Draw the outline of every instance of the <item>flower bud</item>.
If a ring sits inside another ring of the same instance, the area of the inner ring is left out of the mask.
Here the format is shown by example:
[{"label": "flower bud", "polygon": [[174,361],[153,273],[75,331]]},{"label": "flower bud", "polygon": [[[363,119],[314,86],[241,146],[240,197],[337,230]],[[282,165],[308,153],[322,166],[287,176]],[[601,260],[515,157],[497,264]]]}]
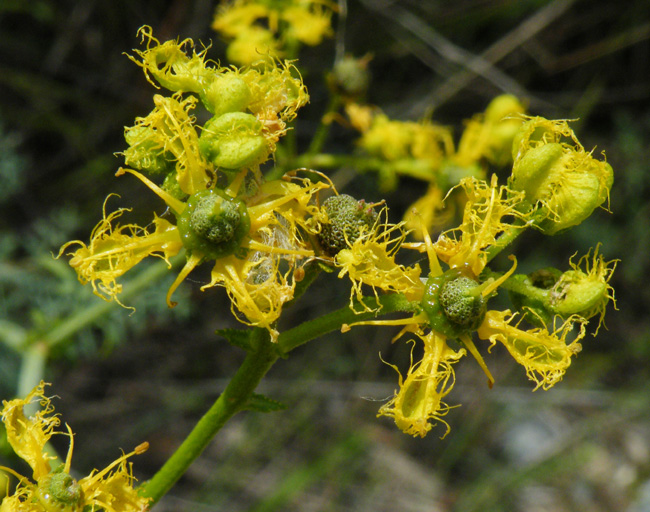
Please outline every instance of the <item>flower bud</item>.
[{"label": "flower bud", "polygon": [[232,63],[239,65],[252,65],[268,56],[273,57],[279,57],[280,53],[279,44],[270,30],[259,26],[250,26],[242,29],[235,39],[231,41],[226,50],[226,58]]},{"label": "flower bud", "polygon": [[485,120],[486,124],[490,125],[489,136],[486,152],[486,157],[497,165],[506,165],[510,160],[510,151],[514,138],[519,131],[523,121],[521,114],[525,114],[525,108],[516,96],[505,94],[497,97],[492,100],[486,109],[485,114]]},{"label": "flower bud", "polygon": [[572,270],[563,273],[549,292],[548,305],[550,310],[566,318],[572,315],[578,315],[583,318],[588,319],[600,314],[602,322],[606,306],[610,299],[614,300],[613,289],[609,283],[617,261],[605,262],[603,256],[598,254],[598,247],[592,257],[590,251],[575,264],[571,263]]},{"label": "flower bud", "polygon": [[166,174],[175,169],[174,155],[170,153],[166,152],[153,128],[145,125],[136,125],[125,129],[124,137],[129,147],[123,152],[126,165],[131,166],[148,173],[155,174]]},{"label": "flower bud", "polygon": [[266,160],[270,151],[263,133],[262,124],[251,114],[240,112],[232,112],[214,117],[205,124],[199,139],[199,149],[202,155],[217,167],[226,170],[234,170],[258,164]]},{"label": "flower bud", "polygon": [[350,56],[346,56],[335,64],[332,72],[329,77],[329,83],[331,88],[337,93],[348,98],[353,99],[361,97],[366,93],[370,80],[370,75],[367,66],[369,59],[366,57],[359,59]]},{"label": "flower bud", "polygon": [[580,223],[590,216],[594,209],[602,205],[609,198],[609,191],[613,183],[613,170],[608,163],[594,159],[579,143],[565,121],[549,121],[543,118],[533,118],[525,123],[513,144],[513,153],[515,160],[509,182],[511,189],[524,191],[528,202],[541,205],[549,214],[535,226],[549,236]]},{"label": "flower bud", "polygon": [[216,116],[231,112],[243,112],[252,100],[252,94],[246,82],[237,73],[229,72],[221,75],[218,75],[201,91],[200,96],[202,102],[210,113]]},{"label": "flower bud", "polygon": [[[498,96],[491,101],[485,111],[485,121],[492,123],[498,123],[503,121],[504,119],[517,114],[522,114],[525,112],[525,108],[516,96],[509,94],[504,94],[499,96]],[[517,123],[518,127],[521,123]]]},{"label": "flower bud", "polygon": [[551,194],[554,183],[559,179],[564,164],[563,160],[564,152],[560,143],[550,143],[528,150],[515,164],[510,182],[512,188],[525,192],[527,201],[534,203]]}]

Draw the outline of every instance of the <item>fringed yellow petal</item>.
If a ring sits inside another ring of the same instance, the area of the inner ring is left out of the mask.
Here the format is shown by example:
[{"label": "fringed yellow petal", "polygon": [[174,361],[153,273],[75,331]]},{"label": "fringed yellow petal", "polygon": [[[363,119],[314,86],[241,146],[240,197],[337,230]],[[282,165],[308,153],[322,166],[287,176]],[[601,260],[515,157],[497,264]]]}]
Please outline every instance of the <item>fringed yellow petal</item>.
[{"label": "fringed yellow petal", "polygon": [[[419,265],[407,266],[396,263],[395,259],[396,253],[405,236],[401,224],[391,225],[384,222],[379,224],[375,229],[364,231],[350,247],[339,252],[336,256],[336,265],[341,269],[338,275],[340,279],[347,274],[352,283],[350,302],[352,308],[355,301],[360,301],[363,297],[362,286],[366,285],[371,287],[377,297],[377,289],[389,292],[403,293],[410,300],[419,300],[423,294],[424,285],[420,279],[421,269]],[[391,237],[397,231],[397,238]]]},{"label": "fringed yellow petal", "polygon": [[154,95],[154,102],[155,106],[152,112],[144,118],[136,118],[136,125],[126,130],[141,130],[146,129],[148,143],[160,147],[165,154],[172,155],[175,167],[177,180],[182,191],[190,195],[199,190],[204,190],[212,179],[213,172],[212,165],[205,160],[199,150],[199,137],[195,128],[195,118],[190,113],[198,101],[194,96],[183,97],[178,93],[171,97],[165,97],[161,95]]},{"label": "fringed yellow petal", "polygon": [[[54,428],[60,424],[60,420],[54,413],[54,408],[44,393],[46,383],[42,382],[23,399],[16,399],[8,401],[3,401],[2,420],[5,426],[8,441],[15,453],[29,464],[33,471],[33,480],[39,480],[52,471],[48,460],[54,460],[43,450],[46,444],[54,433]],[[36,400],[38,400],[42,408],[28,417],[24,414],[24,407]]]},{"label": "fringed yellow petal", "polygon": [[572,270],[563,273],[550,291],[549,296],[549,306],[553,312],[564,317],[576,314],[587,320],[595,316],[599,315],[598,325],[594,333],[594,337],[603,323],[606,307],[610,300],[616,305],[614,290],[609,283],[617,264],[618,260],[605,261],[597,246],[592,254],[591,249],[586,255],[582,256],[576,264],[570,261]]},{"label": "fringed yellow petal", "polygon": [[[522,330],[516,325],[511,325],[515,317],[510,311],[488,311],[484,321],[477,331],[480,338],[491,341],[492,347],[497,341],[503,344],[514,359],[526,369],[527,376],[537,384],[536,388],[548,389],[561,380],[566,370],[571,365],[571,358],[581,350],[579,340],[583,338],[585,334],[584,322],[581,318],[571,317],[558,327],[554,326],[552,331],[545,328],[535,328],[528,330]],[[579,323],[579,331],[571,341],[566,340],[571,334],[575,323]]]},{"label": "fringed yellow petal", "polygon": [[186,39],[182,41],[172,40],[161,44],[153,35],[152,27],[144,26],[137,30],[147,48],[143,51],[134,50],[139,59],[128,54],[127,57],[143,69],[147,80],[156,87],[152,77],[162,86],[172,91],[200,92],[204,83],[212,77],[215,71],[206,66],[205,55],[207,48],[198,53],[193,51],[191,57],[187,55],[186,49],[192,49],[194,45],[191,39]]},{"label": "fringed yellow petal", "polygon": [[232,302],[231,309],[236,318],[245,324],[267,329],[273,342],[277,341],[279,333],[274,326],[282,311],[282,305],[292,298],[295,285],[293,278],[287,273],[282,273],[279,268],[279,259],[269,254],[259,253],[254,253],[253,258],[245,260],[239,259],[233,256],[217,260],[213,269],[211,282],[202,289],[214,286],[224,286]]},{"label": "fringed yellow petal", "polygon": [[70,265],[74,268],[80,281],[84,284],[91,282],[95,294],[106,300],[115,300],[119,303],[118,296],[123,287],[116,280],[146,257],[153,256],[161,258],[170,266],[169,258],[177,254],[183,247],[177,228],[166,220],[158,217],[154,218],[152,231],[133,224],[121,226],[114,222],[128,209],[119,209],[107,215],[105,201],[103,212],[103,218],[93,231],[89,245],[79,241],[68,242],[60,249],[59,257],[72,245],[80,246],[71,255]]},{"label": "fringed yellow petal", "polygon": [[400,389],[390,401],[380,408],[378,416],[389,416],[394,418],[396,424],[404,433],[414,436],[424,437],[438,421],[447,428],[442,438],[449,432],[450,428],[443,418],[451,408],[441,400],[450,392],[454,384],[454,373],[452,365],[465,355],[465,350],[454,351],[448,347],[444,336],[433,331],[424,336],[420,336],[424,342],[424,354],[421,361],[412,363],[404,379],[400,373],[399,380]]},{"label": "fringed yellow petal", "polygon": [[435,249],[439,257],[453,268],[467,266],[471,269],[475,276],[479,275],[487,263],[487,257],[486,250],[490,247],[499,244],[498,236],[506,229],[512,229],[512,220],[517,219],[525,220],[526,216],[517,210],[525,195],[520,192],[514,192],[503,186],[498,186],[496,175],[492,175],[490,184],[471,178],[464,179],[461,183],[467,194],[468,200],[465,207],[462,224],[457,228],[442,233],[435,244]]},{"label": "fringed yellow petal", "polygon": [[[70,474],[74,435],[70,427],[66,425],[70,446],[65,463],[52,471],[48,461],[56,458],[45,455],[44,446],[52,435],[63,433],[52,431],[60,423],[48,398],[44,394],[45,383],[41,382],[26,398],[3,402],[2,420],[6,426],[8,440],[17,455],[24,459],[34,470],[34,483],[7,468],[1,468],[18,477],[19,482],[13,494],[3,498],[0,507],[1,512],[40,512],[98,510],[109,512],[141,512],[147,509],[150,500],[140,496],[138,490],[133,487],[134,480],[130,465],[126,462],[129,457],[145,452],[149,443],[140,444],[132,453],[123,455],[101,471],[94,470],[86,477],[77,482]],[[40,398],[42,409],[29,417],[24,416],[23,408],[36,398]]]}]

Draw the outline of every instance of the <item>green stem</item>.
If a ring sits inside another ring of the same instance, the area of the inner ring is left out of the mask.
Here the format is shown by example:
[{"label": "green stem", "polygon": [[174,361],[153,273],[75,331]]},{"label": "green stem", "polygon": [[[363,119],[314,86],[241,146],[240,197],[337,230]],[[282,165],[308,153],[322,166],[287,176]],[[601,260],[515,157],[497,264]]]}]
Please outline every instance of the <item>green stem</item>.
[{"label": "green stem", "polygon": [[[43,343],[34,343],[21,353],[21,366],[20,370],[16,396],[21,397],[26,396],[43,380],[49,352],[47,345]],[[26,415],[32,414],[40,408],[38,402],[33,402],[25,406]]]},{"label": "green stem", "polygon": [[276,361],[279,355],[275,344],[271,343],[267,331],[263,329],[258,328],[251,331],[252,342],[254,349],[249,352],[244,361],[223,392],[212,406],[199,421],[184,441],[153,478],[144,484],[144,495],[153,499],[152,505],[158,501],[175,483],[185,472],[192,463],[203,451],[216,434],[233,415],[245,408],[247,402],[262,378]]},{"label": "green stem", "polygon": [[152,505],[168,492],[224,425],[232,416],[246,407],[248,401],[260,381],[280,356],[305,343],[324,334],[341,328],[344,323],[354,323],[397,311],[413,311],[415,306],[401,294],[392,294],[377,298],[365,298],[362,303],[369,307],[381,307],[380,311],[357,314],[347,307],[306,322],[281,334],[277,344],[271,343],[267,330],[258,328],[251,331],[251,348],[244,361],[218,399],[199,421],[187,437],[154,477],[143,485],[143,494],[153,500]]},{"label": "green stem", "polygon": [[497,239],[495,244],[494,244],[486,250],[487,256],[487,262],[489,262],[501,252],[505,248],[513,242],[520,234],[524,232],[526,228],[536,225],[542,220],[548,216],[548,214],[545,210],[539,209],[531,214],[526,220],[518,219],[506,229],[504,231]]},{"label": "green stem", "polygon": [[[278,338],[278,346],[282,354],[286,354],[295,348],[311,340],[330,332],[340,329],[343,324],[353,324],[357,322],[369,320],[387,314],[399,311],[404,312],[413,312],[416,307],[414,303],[409,301],[401,294],[390,294],[377,297],[367,297],[361,302],[368,307],[375,309],[379,306],[379,311],[356,313],[348,306],[314,319],[305,322],[280,334]],[[363,306],[359,303],[355,303],[357,311],[363,310]]]},{"label": "green stem", "polygon": [[307,155],[313,155],[320,152],[325,143],[330,130],[331,120],[330,118],[333,113],[337,112],[342,102],[341,97],[337,94],[331,95],[330,100],[325,112],[322,117],[320,124],[313,137],[307,152]]}]

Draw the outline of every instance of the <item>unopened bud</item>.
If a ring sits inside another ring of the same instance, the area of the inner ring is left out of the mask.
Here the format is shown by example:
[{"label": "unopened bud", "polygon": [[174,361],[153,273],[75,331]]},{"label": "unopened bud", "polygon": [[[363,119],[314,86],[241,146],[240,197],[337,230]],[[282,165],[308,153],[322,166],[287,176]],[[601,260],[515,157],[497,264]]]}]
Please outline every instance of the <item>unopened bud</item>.
[{"label": "unopened bud", "polygon": [[222,75],[218,75],[201,91],[200,96],[201,100],[207,109],[216,116],[231,112],[243,112],[250,103],[252,99],[252,94],[247,84],[243,79],[233,72],[229,72]]},{"label": "unopened bud", "polygon": [[213,118],[206,123],[199,139],[199,148],[202,155],[217,167],[227,170],[235,170],[261,163],[267,159],[270,151],[262,131],[262,124],[251,114],[240,112],[230,112]]},{"label": "unopened bud", "polygon": [[514,143],[513,152],[515,160],[509,186],[513,189],[526,192],[526,200],[533,204],[539,203],[549,214],[535,226],[549,236],[580,223],[590,216],[593,211],[608,199],[610,189],[613,183],[613,169],[608,163],[595,159],[579,143],[565,121],[549,121],[543,118],[533,118],[524,124]]}]

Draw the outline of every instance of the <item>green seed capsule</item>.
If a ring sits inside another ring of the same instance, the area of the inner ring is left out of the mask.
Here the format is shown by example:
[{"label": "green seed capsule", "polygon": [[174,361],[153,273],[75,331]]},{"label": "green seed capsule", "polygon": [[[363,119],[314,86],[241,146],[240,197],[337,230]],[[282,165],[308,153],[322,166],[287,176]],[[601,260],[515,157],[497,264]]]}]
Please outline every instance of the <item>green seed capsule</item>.
[{"label": "green seed capsule", "polygon": [[428,317],[431,328],[451,338],[457,338],[462,334],[476,330],[484,320],[487,308],[487,302],[481,292],[484,287],[468,275],[464,269],[452,269],[439,276],[429,277],[425,286],[425,291],[420,305]]},{"label": "green seed capsule", "polygon": [[238,249],[244,237],[248,234],[250,227],[250,219],[244,202],[238,199],[230,197],[220,190],[211,189],[195,193],[188,199],[187,206],[178,219],[178,228],[184,244],[188,251],[201,253],[212,259],[217,259],[233,253]]}]

